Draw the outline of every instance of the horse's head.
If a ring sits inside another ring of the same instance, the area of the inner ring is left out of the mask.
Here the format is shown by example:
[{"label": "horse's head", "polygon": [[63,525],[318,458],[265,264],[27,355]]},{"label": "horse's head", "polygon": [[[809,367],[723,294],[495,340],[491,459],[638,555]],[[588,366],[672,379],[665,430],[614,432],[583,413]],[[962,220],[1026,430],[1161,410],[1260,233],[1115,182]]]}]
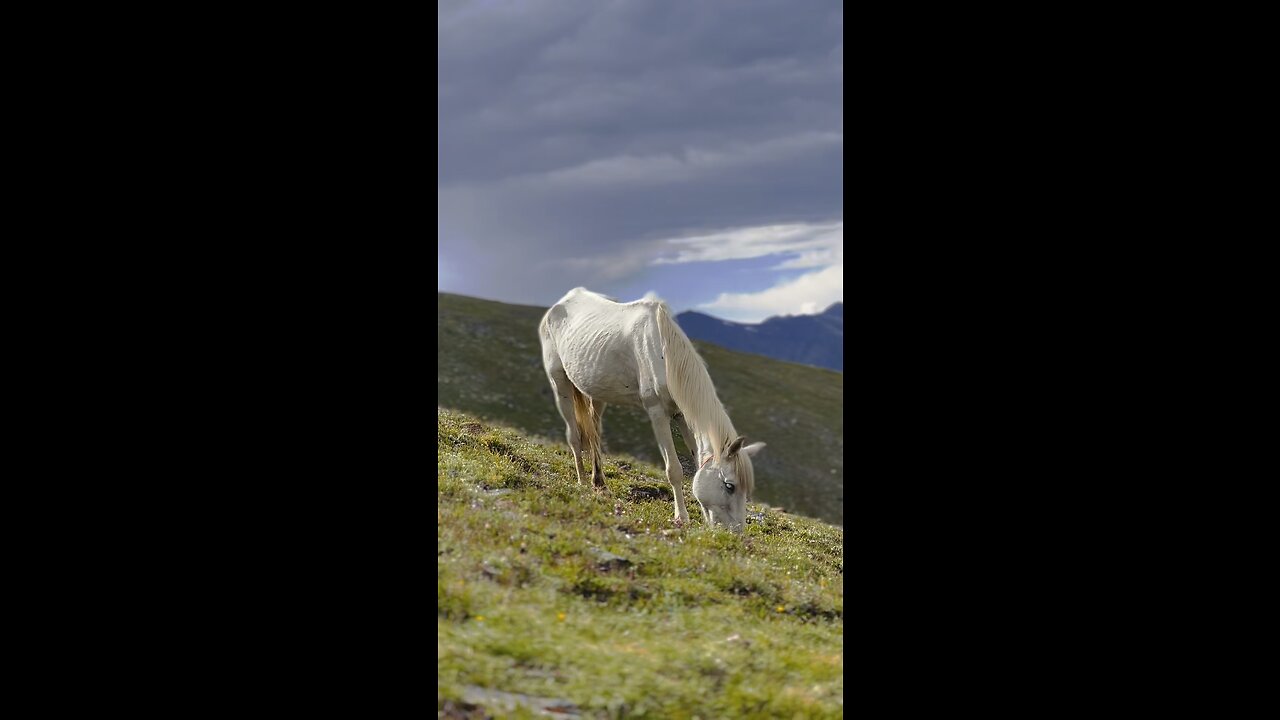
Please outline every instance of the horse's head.
[{"label": "horse's head", "polygon": [[744,528],[747,497],[754,489],[754,477],[751,457],[765,447],[765,443],[757,442],[744,447],[744,437],[739,437],[731,442],[719,458],[708,461],[698,470],[693,479],[693,494],[701,506],[706,520],[711,525],[723,525],[738,531]]}]

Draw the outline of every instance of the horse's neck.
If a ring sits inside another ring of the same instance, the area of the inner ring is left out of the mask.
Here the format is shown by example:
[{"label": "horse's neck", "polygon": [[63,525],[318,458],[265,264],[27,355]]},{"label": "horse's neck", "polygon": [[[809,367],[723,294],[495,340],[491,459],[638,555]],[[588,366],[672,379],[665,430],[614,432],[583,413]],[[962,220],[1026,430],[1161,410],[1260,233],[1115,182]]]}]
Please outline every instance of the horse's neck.
[{"label": "horse's neck", "polygon": [[706,434],[694,429],[693,433],[696,445],[696,461],[700,467],[708,457],[712,456],[710,441]]},{"label": "horse's neck", "polygon": [[[713,425],[718,424],[721,435],[730,435],[733,431],[726,415],[721,408],[720,413],[725,415],[720,424],[708,418],[700,418],[696,419],[690,418],[686,415],[686,419],[691,426],[691,430],[696,440],[698,458],[699,464],[709,456],[713,456],[716,450],[713,438]],[[728,442],[731,438],[725,437],[720,439],[722,443]]]}]

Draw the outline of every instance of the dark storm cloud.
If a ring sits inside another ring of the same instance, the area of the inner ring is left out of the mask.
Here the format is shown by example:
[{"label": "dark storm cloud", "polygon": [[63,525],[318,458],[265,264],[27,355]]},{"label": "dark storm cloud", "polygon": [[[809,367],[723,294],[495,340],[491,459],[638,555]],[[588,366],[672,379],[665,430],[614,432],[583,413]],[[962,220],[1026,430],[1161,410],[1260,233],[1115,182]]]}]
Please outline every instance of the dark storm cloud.
[{"label": "dark storm cloud", "polygon": [[439,13],[438,140],[438,207],[442,289],[520,302],[550,302],[575,284],[607,289],[606,283],[644,270],[661,249],[656,241],[680,234],[779,222],[819,222],[842,218],[842,13],[838,2],[528,2],[442,2]]}]

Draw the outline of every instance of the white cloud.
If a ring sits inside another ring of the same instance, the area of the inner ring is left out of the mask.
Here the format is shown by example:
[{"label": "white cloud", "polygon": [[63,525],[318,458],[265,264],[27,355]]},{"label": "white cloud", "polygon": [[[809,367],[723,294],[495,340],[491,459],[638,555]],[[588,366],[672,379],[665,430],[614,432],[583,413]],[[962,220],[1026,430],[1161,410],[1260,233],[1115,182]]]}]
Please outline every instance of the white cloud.
[{"label": "white cloud", "polygon": [[699,236],[669,239],[667,243],[676,246],[675,255],[668,253],[654,260],[654,265],[746,259],[778,254],[793,254],[798,256],[779,265],[776,269],[806,268],[829,265],[842,260],[843,221],[826,223],[799,223],[740,228]]},{"label": "white cloud", "polygon": [[818,249],[804,252],[774,267],[777,270],[801,269],[826,267],[842,263],[843,257],[843,244],[842,231],[832,234],[835,246]]},{"label": "white cloud", "polygon": [[785,281],[765,290],[753,293],[721,293],[714,301],[698,306],[698,309],[720,317],[741,322],[758,322],[770,316],[794,314],[816,314],[835,302],[843,302],[843,262]]},{"label": "white cloud", "polygon": [[651,262],[652,266],[700,262],[714,262],[780,256],[783,260],[769,269],[776,271],[801,270],[810,271],[797,277],[791,275],[770,287],[754,292],[721,293],[713,300],[694,307],[724,318],[745,322],[757,322],[774,315],[817,314],[834,302],[843,301],[843,220],[820,223],[796,223],[736,228],[697,236],[674,238],[658,242],[669,249]]}]

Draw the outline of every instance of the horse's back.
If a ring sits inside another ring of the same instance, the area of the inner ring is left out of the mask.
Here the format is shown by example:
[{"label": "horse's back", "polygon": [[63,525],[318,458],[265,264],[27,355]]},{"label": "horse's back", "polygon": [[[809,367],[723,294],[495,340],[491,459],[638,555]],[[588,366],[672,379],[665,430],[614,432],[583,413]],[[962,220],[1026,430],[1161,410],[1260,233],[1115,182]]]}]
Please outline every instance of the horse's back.
[{"label": "horse's back", "polygon": [[543,321],[554,329],[573,328],[586,330],[592,333],[605,333],[622,339],[650,326],[656,326],[656,310],[660,302],[646,298],[626,303],[618,302],[600,294],[581,288],[575,288],[549,309]]},{"label": "horse's back", "polygon": [[552,307],[573,303],[579,305],[605,307],[610,306],[629,307],[641,304],[653,304],[658,302],[655,294],[651,291],[642,299],[626,303],[620,302],[615,298],[592,291],[584,287],[578,286],[567,293]]}]

